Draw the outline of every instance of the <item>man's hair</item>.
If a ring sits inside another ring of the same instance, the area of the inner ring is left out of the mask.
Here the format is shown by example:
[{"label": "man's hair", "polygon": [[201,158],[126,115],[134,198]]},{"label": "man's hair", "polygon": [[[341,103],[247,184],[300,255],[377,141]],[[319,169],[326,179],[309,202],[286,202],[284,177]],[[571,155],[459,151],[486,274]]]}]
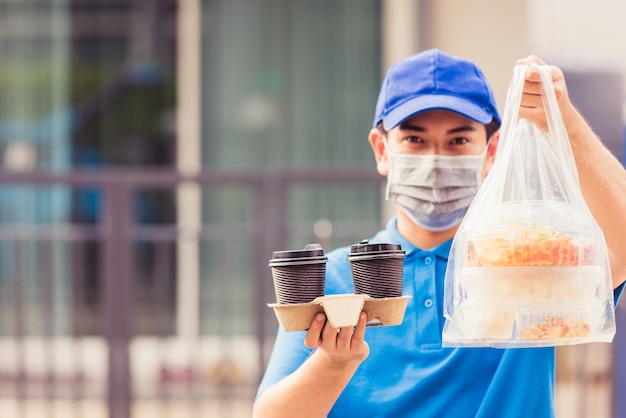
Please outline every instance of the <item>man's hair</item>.
[{"label": "man's hair", "polygon": [[[486,140],[488,141],[493,134],[500,128],[500,122],[495,118],[493,118],[490,123],[483,125],[485,127],[486,133]],[[377,124],[376,128],[384,135],[388,134],[387,133],[384,128],[383,125],[382,121]]]},{"label": "man's hair", "polygon": [[487,140],[496,132],[498,131],[501,125],[501,123],[495,118],[493,118],[491,122],[485,125],[484,125],[486,130]]}]

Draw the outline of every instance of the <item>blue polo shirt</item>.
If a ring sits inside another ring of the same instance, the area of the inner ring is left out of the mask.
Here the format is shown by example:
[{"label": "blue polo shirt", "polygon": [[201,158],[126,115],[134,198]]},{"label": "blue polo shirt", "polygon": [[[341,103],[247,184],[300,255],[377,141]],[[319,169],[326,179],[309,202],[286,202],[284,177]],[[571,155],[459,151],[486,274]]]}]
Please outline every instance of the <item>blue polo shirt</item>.
[{"label": "blue polo shirt", "polygon": [[[446,242],[428,251],[419,249],[404,239],[397,231],[395,217],[370,242],[399,243],[405,251],[403,294],[412,296],[408,301],[403,324],[396,326],[367,328],[365,338],[370,347],[370,355],[361,365],[337,401],[328,417],[500,417],[554,417],[554,391],[555,351],[554,347],[505,349],[485,348],[441,348],[441,338],[444,321],[443,310],[443,293],[445,272],[451,241]],[[272,354],[258,393],[295,371],[312,352],[302,343],[306,332],[285,332],[279,329]],[[350,265],[347,259],[350,247],[343,247],[328,253],[326,294],[353,293]]]}]

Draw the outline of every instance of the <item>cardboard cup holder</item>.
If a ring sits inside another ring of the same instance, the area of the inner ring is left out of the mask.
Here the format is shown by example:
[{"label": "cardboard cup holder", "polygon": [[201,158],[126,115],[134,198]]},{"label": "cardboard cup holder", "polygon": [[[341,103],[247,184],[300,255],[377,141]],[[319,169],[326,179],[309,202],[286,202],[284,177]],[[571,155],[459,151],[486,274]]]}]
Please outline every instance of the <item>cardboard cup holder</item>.
[{"label": "cardboard cup holder", "polygon": [[365,294],[338,294],[318,297],[311,302],[299,304],[282,304],[274,303],[268,304],[274,311],[280,325],[285,331],[300,331],[307,330],[316,313],[324,313],[334,328],[352,327],[357,324],[360,312],[365,311],[368,317],[368,327],[375,326],[387,326],[400,325],[403,320],[407,302],[410,296],[406,296],[387,298],[373,298]]}]

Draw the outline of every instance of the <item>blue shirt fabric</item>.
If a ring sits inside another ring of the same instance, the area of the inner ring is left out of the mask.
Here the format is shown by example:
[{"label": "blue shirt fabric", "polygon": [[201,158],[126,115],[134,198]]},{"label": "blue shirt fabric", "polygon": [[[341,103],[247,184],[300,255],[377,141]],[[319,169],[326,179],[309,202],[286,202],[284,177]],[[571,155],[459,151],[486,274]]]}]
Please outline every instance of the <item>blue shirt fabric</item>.
[{"label": "blue shirt fabric", "polygon": [[[397,232],[396,218],[391,218],[386,228],[370,239],[370,243],[381,242],[400,244],[405,251],[403,295],[410,295],[402,325],[368,328],[365,337],[370,347],[370,355],[361,365],[335,404],[328,417],[531,417],[554,417],[554,386],[555,352],[554,347],[505,349],[485,348],[441,348],[441,338],[444,320],[443,311],[443,293],[445,272],[451,240],[429,250],[419,249],[407,241]],[[306,332],[285,332],[279,329],[272,354],[258,393],[295,371],[312,352],[302,343]],[[347,257],[350,247],[343,247],[328,253],[326,295],[354,293],[350,267]]]}]

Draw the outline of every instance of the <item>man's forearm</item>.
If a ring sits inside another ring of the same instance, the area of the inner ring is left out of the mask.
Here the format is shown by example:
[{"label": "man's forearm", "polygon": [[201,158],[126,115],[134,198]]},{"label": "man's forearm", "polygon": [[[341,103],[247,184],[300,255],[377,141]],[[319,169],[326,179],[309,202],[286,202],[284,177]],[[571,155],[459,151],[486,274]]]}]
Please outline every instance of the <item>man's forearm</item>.
[{"label": "man's forearm", "polygon": [[581,115],[574,107],[570,106],[563,114],[579,174],[580,183],[584,198],[592,213],[605,235],[611,258],[611,265],[614,287],[619,286],[626,278],[626,240],[623,239],[626,234],[626,173],[621,163],[602,143]]},{"label": "man's forearm", "polygon": [[256,401],[254,407],[254,418],[287,418],[300,417],[322,418],[326,417],[352,377],[361,362],[354,361],[342,364],[330,364],[323,353],[318,350],[293,373],[265,390]]}]

